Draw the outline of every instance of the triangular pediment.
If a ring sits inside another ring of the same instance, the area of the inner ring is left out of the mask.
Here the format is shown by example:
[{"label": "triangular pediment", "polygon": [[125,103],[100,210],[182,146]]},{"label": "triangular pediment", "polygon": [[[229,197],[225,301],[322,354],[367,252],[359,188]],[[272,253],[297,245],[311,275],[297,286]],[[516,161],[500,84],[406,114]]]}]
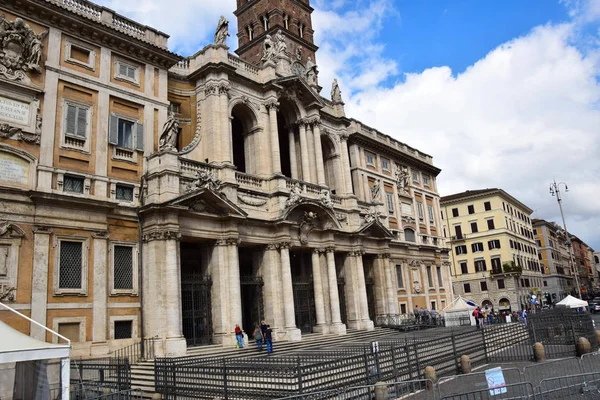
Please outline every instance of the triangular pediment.
[{"label": "triangular pediment", "polygon": [[357,233],[370,237],[380,238],[385,239],[393,239],[394,237],[391,231],[384,226],[377,218],[372,221],[367,223],[360,228]]},{"label": "triangular pediment", "polygon": [[320,95],[302,78],[298,76],[291,76],[282,78],[277,81],[277,84],[283,88],[281,95],[281,97],[287,97],[293,100],[297,100],[306,107],[313,105],[315,105],[320,108],[325,106],[325,105]]},{"label": "triangular pediment", "polygon": [[207,188],[203,188],[191,192],[170,201],[168,205],[188,208],[190,212],[212,214],[222,216],[228,216],[246,218],[248,214],[232,202],[224,195]]}]

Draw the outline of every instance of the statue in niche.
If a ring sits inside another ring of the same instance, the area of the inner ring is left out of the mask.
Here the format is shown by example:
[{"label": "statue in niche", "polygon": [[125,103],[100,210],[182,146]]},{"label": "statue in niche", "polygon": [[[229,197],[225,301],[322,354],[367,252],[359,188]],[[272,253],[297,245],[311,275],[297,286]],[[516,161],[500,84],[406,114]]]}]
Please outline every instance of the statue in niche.
[{"label": "statue in niche", "polygon": [[317,65],[313,62],[311,57],[309,55],[306,65],[306,78],[307,82],[311,85],[315,85],[317,84],[317,80],[318,72]]},{"label": "statue in niche", "polygon": [[168,118],[163,127],[163,131],[161,136],[159,140],[159,150],[176,150],[177,142],[179,131],[179,123],[175,116],[174,112],[170,112]]},{"label": "statue in niche", "polygon": [[21,18],[17,18],[13,21],[8,21],[4,15],[0,15],[0,74],[11,80],[16,80],[27,81],[28,79],[24,72],[34,71],[41,72],[40,62],[43,50],[43,41],[49,32],[47,30],[37,35]]},{"label": "statue in niche", "polygon": [[308,243],[308,237],[310,232],[315,228],[318,221],[318,214],[309,210],[308,212],[305,212],[302,220],[300,223],[300,231],[299,238],[300,242],[304,245]]},{"label": "statue in niche", "polygon": [[417,294],[421,293],[422,289],[422,286],[420,280],[420,273],[418,268],[413,268],[412,271],[413,288],[415,293]]},{"label": "statue in niche", "polygon": [[303,51],[303,50],[302,46],[298,46],[296,49],[296,58],[298,61],[302,61]]},{"label": "statue in niche", "polygon": [[375,202],[375,201],[379,200],[380,195],[381,191],[381,184],[379,179],[376,179],[373,184],[373,185],[370,190],[371,190],[371,201]]},{"label": "statue in niche", "polygon": [[265,39],[263,43],[263,56],[260,61],[266,62],[274,58],[276,50],[275,44],[272,39],[271,35],[266,35]]},{"label": "statue in niche", "polygon": [[223,16],[221,16],[217,25],[217,26],[214,37],[214,43],[217,45],[226,45],[226,41],[227,39],[230,35],[228,31],[228,29],[229,21]]},{"label": "statue in niche", "polygon": [[344,100],[342,100],[341,92],[337,79],[334,79],[332,86],[331,93],[331,99],[333,102],[340,103]]},{"label": "statue in niche", "polygon": [[396,183],[398,190],[402,193],[407,193],[410,186],[410,179],[408,169],[405,167],[399,167],[398,164],[395,172],[396,178]]},{"label": "statue in niche", "polygon": [[283,56],[286,54],[287,50],[287,45],[285,41],[285,37],[282,32],[282,30],[278,30],[278,31],[275,37],[276,43],[276,52],[278,56]]}]

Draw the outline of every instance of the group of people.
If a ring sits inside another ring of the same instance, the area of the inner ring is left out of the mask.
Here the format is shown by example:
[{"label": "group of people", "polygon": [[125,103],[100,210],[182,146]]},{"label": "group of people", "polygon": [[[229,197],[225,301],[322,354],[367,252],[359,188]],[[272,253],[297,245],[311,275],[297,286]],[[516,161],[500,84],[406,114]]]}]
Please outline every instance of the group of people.
[{"label": "group of people", "polygon": [[[257,346],[258,351],[262,351],[264,343],[266,347],[269,356],[273,351],[272,338],[272,330],[268,324],[264,320],[259,324],[255,324],[255,328],[252,334]],[[235,329],[236,341],[237,339],[236,347],[243,348],[243,331],[237,323]]]},{"label": "group of people", "polygon": [[418,324],[436,325],[441,319],[437,311],[433,309],[429,310],[426,308],[420,308],[416,304],[413,311],[415,318],[415,322]]},{"label": "group of people", "polygon": [[476,323],[477,328],[482,328],[486,325],[496,324],[497,323],[516,322],[520,321],[527,327],[527,312],[524,308],[521,312],[513,311],[502,311],[502,313],[495,312],[493,309],[482,308],[478,306],[472,313]]}]

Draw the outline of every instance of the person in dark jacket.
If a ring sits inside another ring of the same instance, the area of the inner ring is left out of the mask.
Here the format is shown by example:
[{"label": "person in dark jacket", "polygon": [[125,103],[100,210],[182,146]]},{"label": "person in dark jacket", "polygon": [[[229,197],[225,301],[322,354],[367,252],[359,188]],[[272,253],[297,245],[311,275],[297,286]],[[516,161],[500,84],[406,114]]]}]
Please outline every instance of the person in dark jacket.
[{"label": "person in dark jacket", "polygon": [[270,325],[268,325],[267,324],[265,333],[264,335],[266,343],[267,349],[267,351],[269,355],[271,354],[273,350],[272,345],[272,330],[270,327]]},{"label": "person in dark jacket", "polygon": [[263,343],[267,344],[266,343],[266,337],[265,339],[266,331],[268,326],[264,320],[262,320],[260,325],[261,335],[262,333]]}]

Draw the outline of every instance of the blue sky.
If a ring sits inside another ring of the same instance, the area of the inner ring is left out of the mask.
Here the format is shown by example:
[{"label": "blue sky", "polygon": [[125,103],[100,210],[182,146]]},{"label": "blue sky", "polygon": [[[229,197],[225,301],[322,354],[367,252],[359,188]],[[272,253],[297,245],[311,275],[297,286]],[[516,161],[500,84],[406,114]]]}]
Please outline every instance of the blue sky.
[{"label": "blue sky", "polygon": [[[548,194],[548,188],[553,179],[567,182],[571,190],[563,196],[569,230],[600,251],[600,0],[516,0],[494,1],[458,0],[311,0],[316,44],[321,47],[317,55],[323,95],[327,95],[332,79],[338,78],[346,105],[346,114],[433,156],[435,165],[443,169],[438,178],[439,192],[445,195],[469,189],[500,187],[535,210],[533,217],[560,221],[556,200]],[[236,46],[235,0],[170,0],[166,6],[164,0],[100,0],[101,4],[171,35],[169,48],[185,56],[193,54],[211,41],[219,16],[224,14],[231,22],[229,44],[232,53]]]}]

